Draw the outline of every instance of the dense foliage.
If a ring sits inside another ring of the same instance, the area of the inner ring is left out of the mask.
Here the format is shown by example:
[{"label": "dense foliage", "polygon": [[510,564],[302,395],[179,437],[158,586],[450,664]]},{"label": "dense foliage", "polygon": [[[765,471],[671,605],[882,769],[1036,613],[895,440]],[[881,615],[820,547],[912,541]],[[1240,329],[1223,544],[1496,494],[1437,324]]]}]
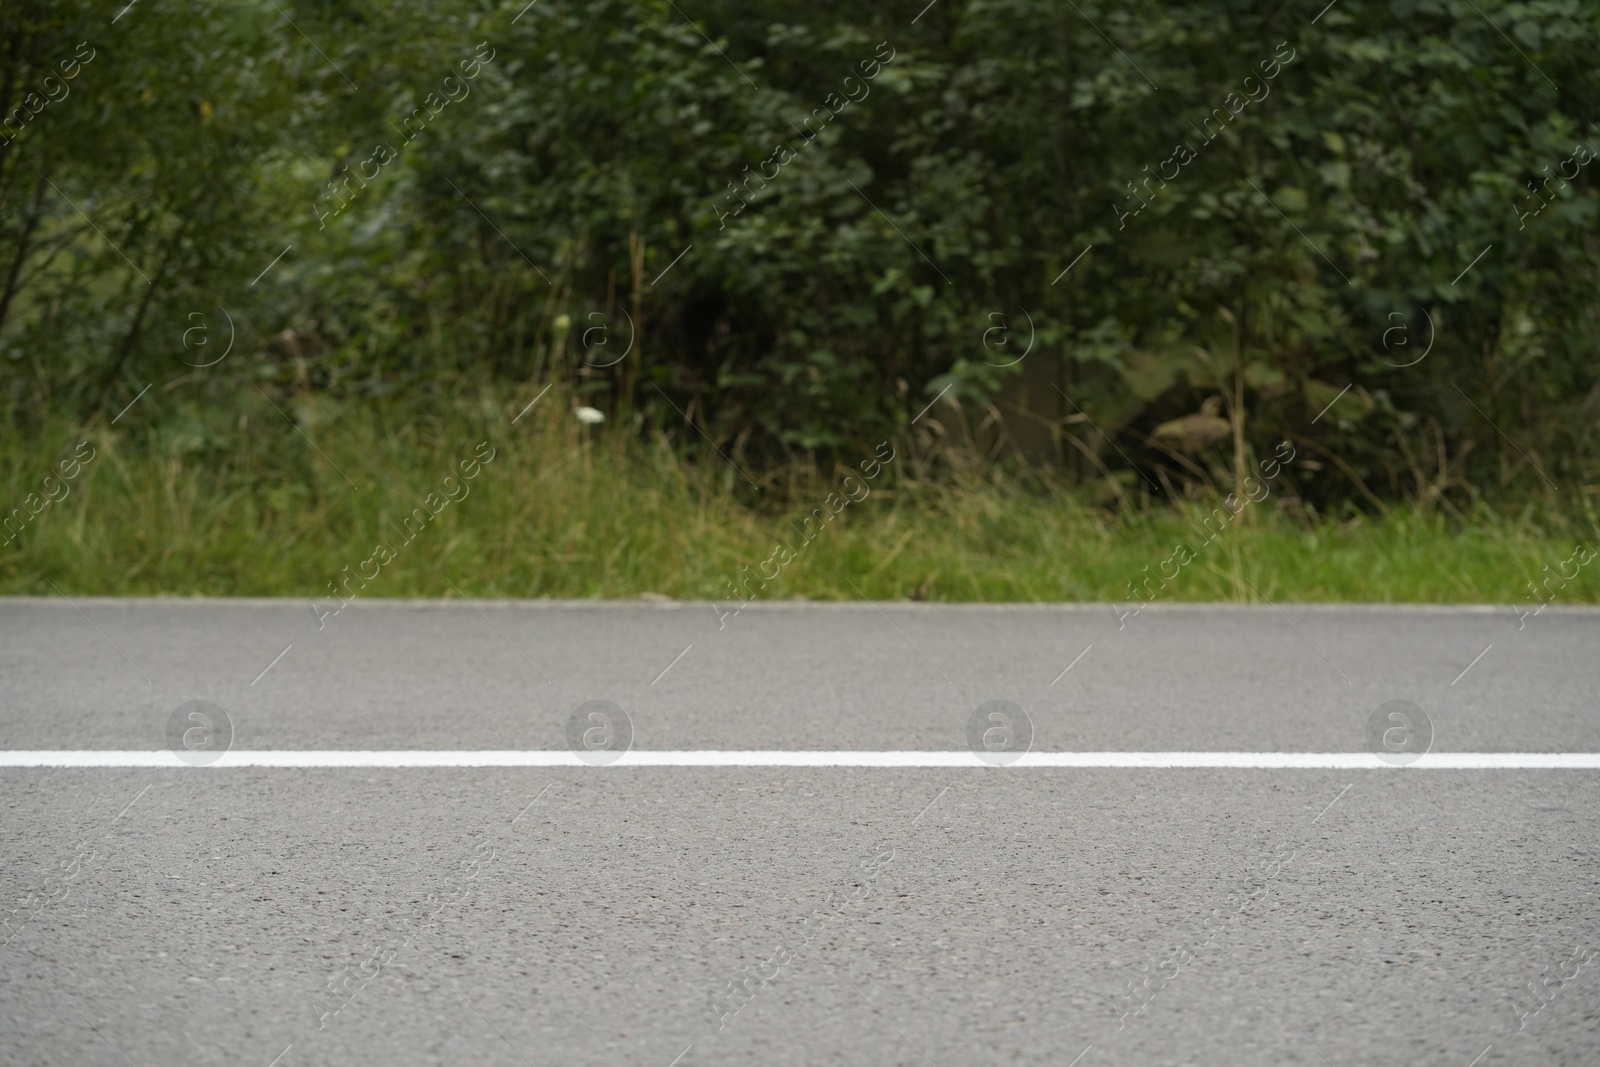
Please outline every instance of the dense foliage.
[{"label": "dense foliage", "polygon": [[1307,499],[1462,501],[1474,493],[1594,492],[1600,230],[1596,230],[1600,6],[1572,1],[1409,0],[1290,4],[941,0],[937,3],[605,0],[206,3],[49,1],[0,6],[0,364],[7,417],[20,425],[54,411],[106,423],[148,384],[151,448],[198,453],[267,397],[311,420],[309,399],[406,393],[424,403],[475,378],[561,389],[631,433],[662,429],[699,448],[686,416],[721,448],[757,464],[902,433],[931,400],[946,398],[915,432],[957,438],[1155,496],[1224,488],[1286,437],[1318,477],[1300,487]]}]

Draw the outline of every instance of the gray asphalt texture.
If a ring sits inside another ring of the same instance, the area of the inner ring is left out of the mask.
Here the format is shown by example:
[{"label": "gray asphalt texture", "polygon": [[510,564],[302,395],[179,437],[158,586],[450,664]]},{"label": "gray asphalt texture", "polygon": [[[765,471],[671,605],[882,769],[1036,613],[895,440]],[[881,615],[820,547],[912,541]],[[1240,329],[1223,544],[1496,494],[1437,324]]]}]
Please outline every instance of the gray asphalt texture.
[{"label": "gray asphalt texture", "polygon": [[[23,1064],[632,1064],[655,1067],[713,1064],[1592,1064],[1600,1061],[1600,926],[1596,895],[1600,773],[1585,771],[1278,771],[970,768],[1,769],[0,1062]],[[1512,609],[1153,606],[1130,618],[1102,606],[753,605],[722,623],[708,604],[358,602],[319,625],[305,601],[0,599],[0,749],[161,749],[172,710],[188,699],[214,700],[233,718],[236,749],[561,749],[573,708],[603,698],[629,711],[638,749],[964,749],[967,716],[986,699],[1014,700],[1033,717],[1036,750],[1363,751],[1371,710],[1393,698],[1416,701],[1433,720],[1435,751],[1600,751],[1600,611],[1552,608],[1521,622]]]}]

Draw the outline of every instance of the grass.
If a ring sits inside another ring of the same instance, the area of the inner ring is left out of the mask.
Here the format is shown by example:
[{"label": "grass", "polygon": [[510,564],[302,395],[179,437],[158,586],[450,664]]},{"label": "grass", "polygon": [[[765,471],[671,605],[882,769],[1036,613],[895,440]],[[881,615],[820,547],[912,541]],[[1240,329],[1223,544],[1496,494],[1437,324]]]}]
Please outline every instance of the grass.
[{"label": "grass", "polygon": [[[572,419],[569,399],[553,393],[515,426],[508,421],[521,405],[488,393],[453,398],[427,418],[399,406],[339,404],[309,395],[276,411],[257,395],[233,408],[163,407],[158,397],[119,425],[83,431],[63,422],[0,432],[0,507],[9,515],[85,439],[96,454],[0,554],[0,594],[106,594],[327,596],[336,584],[370,597],[477,597],[628,598],[651,592],[677,598],[732,599],[731,586],[762,567],[779,570],[759,598],[985,601],[1130,600],[1128,582],[1160,571],[1181,542],[1197,553],[1158,594],[1168,600],[1528,603],[1527,584],[1570,557],[1578,540],[1600,547],[1600,531],[1587,520],[1528,510],[1505,516],[1483,504],[1463,518],[1398,505],[1382,516],[1309,521],[1286,487],[1248,509],[1207,545],[1198,537],[1199,504],[1118,512],[1092,504],[1087,490],[1053,489],[977,468],[933,477],[905,445],[867,486],[871,492],[804,541],[797,525],[839,487],[839,479],[802,462],[764,474],[759,494],[731,464],[686,462],[665,437],[628,443]],[[423,502],[486,440],[495,455],[435,517]],[[1600,596],[1592,566],[1563,588],[1557,603],[1595,602]],[[399,524],[419,506],[427,520],[406,541]],[[373,553],[380,542],[394,554],[386,563]],[[797,552],[786,564],[778,543]]]}]

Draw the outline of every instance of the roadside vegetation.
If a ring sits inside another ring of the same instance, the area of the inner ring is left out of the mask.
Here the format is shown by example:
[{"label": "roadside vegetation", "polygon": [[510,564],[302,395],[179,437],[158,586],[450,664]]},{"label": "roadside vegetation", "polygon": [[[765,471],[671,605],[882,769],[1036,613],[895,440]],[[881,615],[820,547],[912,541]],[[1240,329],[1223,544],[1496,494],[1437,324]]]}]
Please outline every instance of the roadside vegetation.
[{"label": "roadside vegetation", "polygon": [[[116,427],[86,430],[66,424],[0,438],[0,488],[10,500],[38,490],[46,465],[91,447],[92,458],[10,545],[0,549],[0,594],[126,594],[411,597],[632,597],[648,593],[687,599],[784,598],[957,601],[1164,600],[1538,603],[1528,586],[1560,570],[1580,542],[1600,549],[1593,505],[1564,511],[1549,493],[1503,508],[1481,500],[1462,510],[1415,499],[1320,514],[1302,493],[1330,472],[1288,465],[1265,497],[1232,514],[1217,500],[1172,503],[1111,484],[1067,485],[1053,468],[991,462],[915,429],[845,467],[798,462],[764,471],[690,451],[682,438],[662,433],[645,440],[579,422],[570,396],[551,391],[513,426],[527,396],[460,392],[432,415],[397,401],[335,406],[311,396],[280,413],[262,399],[225,421],[200,409],[131,411]],[[1599,566],[1583,566],[1572,580],[1539,588],[1553,604],[1600,601]],[[786,566],[771,562],[779,544],[796,554]],[[1181,567],[1171,561],[1179,544],[1194,552]],[[379,566],[373,549],[381,542],[395,557]],[[893,454],[870,480],[861,467]]]},{"label": "roadside vegetation", "polygon": [[[1600,539],[1600,165],[1600,5],[1551,0],[1480,10],[1469,3],[1263,5],[1245,0],[1074,5],[1047,0],[738,0],[328,0],[289,11],[272,5],[24,0],[0,8],[0,592],[325,595],[348,569],[369,573],[361,595],[635,596],[722,597],[747,567],[771,575],[763,596],[1026,600],[1125,598],[1153,572],[1171,599],[1530,601],[1532,581],[1558,600],[1594,599],[1594,567],[1566,562]],[[774,548],[849,472],[868,480],[804,550]]]}]

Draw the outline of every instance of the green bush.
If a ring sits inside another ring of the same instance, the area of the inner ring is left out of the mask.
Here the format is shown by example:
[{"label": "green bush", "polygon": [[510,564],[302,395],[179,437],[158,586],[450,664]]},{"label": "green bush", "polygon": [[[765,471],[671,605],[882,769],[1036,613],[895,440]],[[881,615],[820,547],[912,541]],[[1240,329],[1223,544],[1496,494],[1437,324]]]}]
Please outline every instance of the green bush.
[{"label": "green bush", "polygon": [[[55,417],[103,426],[146,386],[229,423],[267,391],[281,404],[405,395],[426,411],[460,380],[561,387],[643,440],[662,430],[764,469],[817,454],[825,461],[907,428],[929,400],[949,398],[914,431],[1057,467],[1063,480],[1180,501],[1238,488],[1245,468],[1288,438],[1316,473],[1298,493],[1322,513],[1408,498],[1425,512],[1537,497],[1571,510],[1594,496],[1597,253],[1594,127],[1600,9],[1569,0],[1509,4],[1484,13],[1465,0],[1342,2],[1320,14],[1230,0],[1077,7],[1038,0],[951,0],[938,4],[707,2],[683,9],[663,2],[328,2],[294,8],[145,1],[110,21],[102,6],[69,0],[0,9],[10,139],[0,150],[0,355],[8,420],[33,433]],[[71,90],[34,113],[48,75]],[[67,83],[60,65],[83,48],[94,54]]]}]

